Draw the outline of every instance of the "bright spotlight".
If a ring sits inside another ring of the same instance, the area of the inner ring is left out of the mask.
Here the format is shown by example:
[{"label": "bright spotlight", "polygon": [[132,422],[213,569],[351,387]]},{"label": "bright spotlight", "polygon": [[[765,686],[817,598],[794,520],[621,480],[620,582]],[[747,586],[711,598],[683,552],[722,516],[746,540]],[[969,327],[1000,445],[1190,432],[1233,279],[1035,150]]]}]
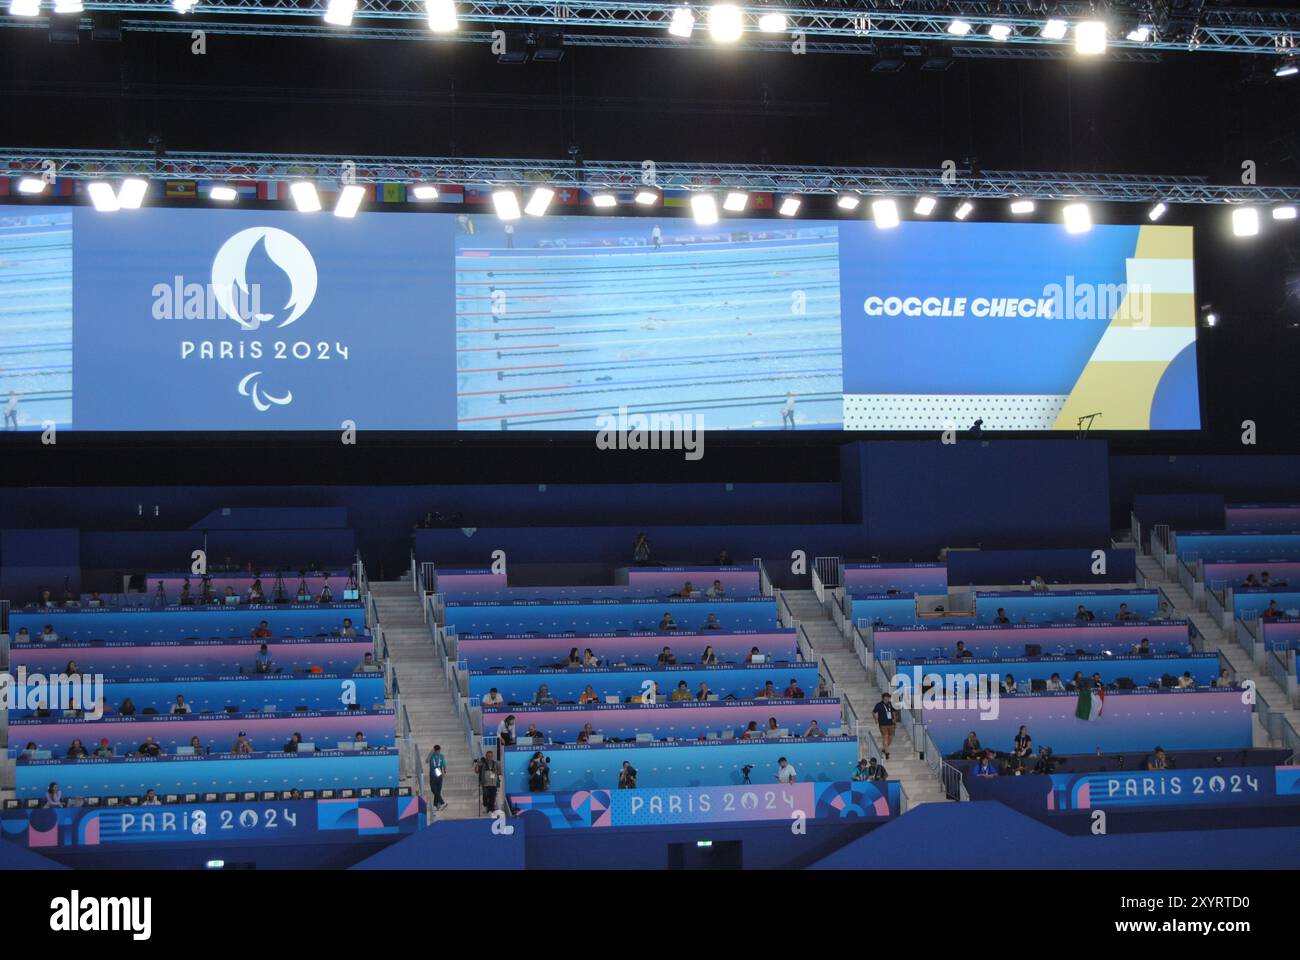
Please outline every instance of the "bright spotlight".
[{"label": "bright spotlight", "polygon": [[710,34],[716,42],[734,42],[742,36],[744,23],[742,9],[730,3],[714,3],[709,9],[708,17]]},{"label": "bright spotlight", "polygon": [[356,0],[329,0],[324,17],[325,22],[333,25],[346,26],[351,25],[357,4]]},{"label": "bright spotlight", "polygon": [[46,185],[43,179],[28,176],[20,178],[17,189],[20,193],[30,195],[39,194],[44,192]]},{"label": "bright spotlight", "polygon": [[1075,48],[1077,53],[1081,55],[1100,55],[1106,51],[1108,42],[1107,31],[1107,24],[1103,21],[1083,21],[1075,25]]},{"label": "bright spotlight", "polygon": [[1040,32],[1040,36],[1044,39],[1053,40],[1060,40],[1065,38],[1068,32],[1068,22],[1062,19],[1049,19],[1044,24]]},{"label": "bright spotlight", "polygon": [[969,201],[962,201],[954,212],[954,216],[959,220],[965,220],[974,209],[973,203]]},{"label": "bright spotlight", "polygon": [[712,195],[699,193],[691,196],[690,201],[695,223],[702,226],[709,226],[717,223],[719,218],[716,200]]},{"label": "bright spotlight", "polygon": [[607,190],[602,190],[593,194],[592,198],[592,202],[595,207],[605,209],[614,208],[617,204],[617,198],[615,194]]},{"label": "bright spotlight", "polygon": [[238,196],[237,192],[234,188],[224,185],[215,185],[209,191],[209,198],[214,201],[221,202],[230,202],[236,200]]},{"label": "bright spotlight", "polygon": [[290,184],[290,193],[298,210],[302,212],[318,212],[323,208],[314,184],[304,181],[299,181]]},{"label": "bright spotlight", "polygon": [[786,31],[787,27],[787,17],[782,13],[765,13],[760,16],[759,21],[759,27],[762,32],[769,33],[781,33]]},{"label": "bright spotlight", "polygon": [[658,190],[654,188],[646,186],[642,186],[637,189],[634,198],[636,204],[643,206],[651,206],[658,202],[660,198],[660,194]]},{"label": "bright spotlight", "polygon": [[1151,33],[1151,28],[1146,25],[1142,25],[1130,31],[1126,36],[1126,39],[1133,42],[1144,43],[1150,39]]},{"label": "bright spotlight", "polygon": [[947,33],[956,36],[965,36],[971,32],[972,26],[969,22],[958,19],[953,19],[947,27]]},{"label": "bright spotlight", "polygon": [[1232,214],[1232,226],[1234,235],[1240,237],[1256,236],[1260,228],[1258,210],[1252,207],[1237,207]]},{"label": "bright spotlight", "polygon": [[1033,212],[1035,208],[1035,203],[1031,200],[1015,200],[1010,205],[1010,210],[1012,214],[1019,215],[1025,215]]},{"label": "bright spotlight", "polygon": [[449,32],[458,29],[458,19],[454,0],[426,0],[426,9],[429,28],[435,32]]},{"label": "bright spotlight", "polygon": [[900,219],[897,204],[893,199],[882,199],[873,201],[871,205],[874,222],[879,229],[886,229],[896,227],[900,224]]},{"label": "bright spotlight", "polygon": [[1300,62],[1293,60],[1288,60],[1278,66],[1274,71],[1275,77],[1280,78],[1294,76],[1300,72]]},{"label": "bright spotlight", "polygon": [[673,14],[669,29],[669,34],[688,39],[692,34],[695,22],[695,15],[687,6],[677,7]]},{"label": "bright spotlight", "polygon": [[118,201],[121,209],[139,209],[148,190],[148,181],[137,178],[128,178],[122,182],[118,192]]},{"label": "bright spotlight", "polygon": [[102,212],[114,212],[120,209],[120,204],[116,193],[110,184],[103,182],[92,182],[87,186],[87,191],[96,210]]},{"label": "bright spotlight", "polygon": [[365,188],[357,184],[352,184],[342,187],[334,211],[334,215],[341,218],[352,218],[356,216],[365,194]]},{"label": "bright spotlight", "polygon": [[1010,25],[998,23],[990,26],[988,32],[989,36],[993,39],[1000,41],[1004,41],[1010,37],[1013,31]]},{"label": "bright spotlight", "polygon": [[555,196],[555,192],[552,188],[544,186],[537,186],[532,192],[525,206],[524,211],[528,216],[540,216],[544,214]]},{"label": "bright spotlight", "polygon": [[1068,233],[1081,233],[1090,231],[1092,227],[1091,211],[1087,203],[1068,203],[1063,209],[1063,215],[1065,228]]},{"label": "bright spotlight", "polygon": [[1294,205],[1275,206],[1271,212],[1273,220],[1293,220],[1297,219],[1297,209]]},{"label": "bright spotlight", "polygon": [[53,11],[56,14],[78,14],[84,12],[84,3],[80,0],[54,0]]},{"label": "bright spotlight", "polygon": [[191,12],[199,0],[172,0],[172,6],[178,13],[185,14]]},{"label": "bright spotlight", "polygon": [[1147,213],[1148,219],[1154,222],[1160,219],[1167,211],[1167,205],[1163,202],[1157,202]]},{"label": "bright spotlight", "polygon": [[777,212],[783,216],[794,216],[798,211],[801,205],[801,200],[796,197],[785,197],[782,202]]},{"label": "bright spotlight", "polygon": [[413,188],[412,193],[416,200],[423,201],[428,201],[437,200],[439,193],[437,186],[430,184],[420,184]]},{"label": "bright spotlight", "polygon": [[748,203],[748,194],[742,191],[729,191],[726,195],[723,202],[723,209],[728,212],[735,213],[743,212],[746,208]]},{"label": "bright spotlight", "polygon": [[492,194],[492,200],[497,216],[504,221],[512,221],[520,218],[521,214],[517,192],[512,189],[505,188],[496,190]]},{"label": "bright spotlight", "polygon": [[921,216],[929,216],[934,210],[937,204],[936,198],[929,196],[922,196],[917,198],[914,208],[914,214]]},{"label": "bright spotlight", "polygon": [[846,193],[840,195],[837,199],[837,206],[843,209],[851,211],[856,209],[861,204],[861,198],[855,194]]},{"label": "bright spotlight", "polygon": [[8,9],[11,15],[28,17],[40,15],[40,0],[10,0]]}]

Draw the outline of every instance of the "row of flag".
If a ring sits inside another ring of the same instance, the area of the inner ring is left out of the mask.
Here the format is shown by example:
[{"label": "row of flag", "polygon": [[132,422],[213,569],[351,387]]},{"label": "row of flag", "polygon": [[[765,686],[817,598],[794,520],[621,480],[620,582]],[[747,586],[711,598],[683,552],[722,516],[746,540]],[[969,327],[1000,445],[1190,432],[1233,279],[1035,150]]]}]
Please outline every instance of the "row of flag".
[{"label": "row of flag", "polygon": [[[206,197],[211,187],[219,185],[233,187],[240,199],[275,201],[289,199],[288,182],[190,180],[154,181],[150,194],[156,199],[160,182],[162,197],[169,200],[191,200]],[[488,184],[439,185],[438,203],[490,204],[494,187]],[[414,201],[406,183],[372,183],[361,185],[365,191],[364,202],[401,204]],[[594,191],[582,188],[556,187],[553,206],[592,206]],[[89,181],[57,178],[47,188],[43,196],[66,197],[83,194]],[[663,207],[685,207],[689,205],[690,190],[663,190]],[[773,209],[775,194],[765,192],[749,193],[748,210],[764,210]],[[324,202],[339,194],[344,184],[337,181],[314,181]],[[19,177],[0,177],[0,197],[17,196]],[[635,186],[612,190],[620,204],[633,204],[636,192]]]}]

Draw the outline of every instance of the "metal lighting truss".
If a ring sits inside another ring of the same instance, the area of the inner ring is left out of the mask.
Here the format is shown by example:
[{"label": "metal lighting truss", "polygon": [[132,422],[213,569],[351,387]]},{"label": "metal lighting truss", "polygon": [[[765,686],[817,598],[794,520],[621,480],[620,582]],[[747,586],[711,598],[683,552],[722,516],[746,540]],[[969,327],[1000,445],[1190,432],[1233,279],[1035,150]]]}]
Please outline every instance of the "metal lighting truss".
[{"label": "metal lighting truss", "polygon": [[[1076,23],[1101,17],[1111,22],[1110,54],[1119,58],[1150,58],[1159,50],[1294,55],[1300,31],[1300,11],[1275,9],[1246,9],[1208,3],[1193,11],[1183,11],[1181,0],[1147,0],[1105,4],[1067,0],[1049,3],[1039,0],[902,0],[898,7],[888,0],[825,0],[819,3],[741,3],[745,36],[739,47],[788,50],[793,36],[804,38],[808,52],[840,52],[826,49],[843,43],[858,47],[847,52],[872,53],[863,40],[944,44],[957,56],[1014,56],[1013,49],[1052,56],[1065,54],[1073,36],[1049,39],[1040,35],[1048,17]],[[84,0],[85,13],[120,14],[123,30],[186,32],[195,29],[280,36],[353,36],[387,40],[430,35],[423,25],[428,13],[422,0],[358,0],[353,27],[337,27],[322,23],[327,0],[201,0],[188,16],[175,16],[170,0]],[[699,35],[707,36],[707,0],[686,4],[629,0],[495,0],[457,0],[460,24],[487,27],[532,27],[561,29],[566,45],[679,47],[711,45],[667,36],[666,29],[677,6],[690,5],[697,16]],[[783,13],[788,20],[785,37],[760,32],[758,20],[765,13]],[[32,19],[0,14],[0,26],[41,25]],[[973,28],[961,37],[947,32],[954,18],[963,20]],[[1127,33],[1141,24],[1150,30],[1147,40],[1128,40]],[[1005,39],[994,39],[987,32],[996,23],[1012,30]],[[479,40],[482,31],[456,31],[439,35]],[[199,22],[198,15],[224,17],[225,21]],[[388,21],[402,26],[378,27],[364,22]],[[293,18],[312,18],[313,24],[293,24]],[[657,34],[649,44],[637,32]]]},{"label": "metal lighting truss", "polygon": [[938,168],[893,168],[654,161],[652,168],[639,161],[566,160],[201,153],[154,153],[142,151],[0,148],[0,174],[15,176],[51,172],[59,177],[81,180],[118,178],[129,175],[159,180],[200,180],[223,182],[353,181],[359,183],[485,184],[526,188],[543,183],[557,188],[606,187],[628,190],[640,185],[651,168],[654,186],[666,190],[741,190],[810,196],[854,192],[872,196],[910,196],[926,194],[938,197],[985,199],[1021,198],[1183,204],[1300,202],[1300,186],[1217,185],[1204,177],[1021,171],[944,171]]}]

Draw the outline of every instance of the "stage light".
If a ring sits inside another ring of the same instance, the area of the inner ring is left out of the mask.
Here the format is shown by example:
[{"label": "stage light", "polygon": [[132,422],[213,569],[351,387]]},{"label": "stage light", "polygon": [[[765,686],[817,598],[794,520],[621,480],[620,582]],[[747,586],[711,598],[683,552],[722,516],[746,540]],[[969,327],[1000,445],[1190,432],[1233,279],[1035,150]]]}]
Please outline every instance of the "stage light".
[{"label": "stage light", "polygon": [[139,209],[148,190],[148,181],[137,178],[129,178],[123,181],[118,191],[118,201],[121,209]]},{"label": "stage light", "polygon": [[363,186],[356,184],[351,184],[343,187],[340,193],[333,212],[336,217],[351,219],[356,216],[366,192]]},{"label": "stage light", "polygon": [[435,200],[439,197],[439,192],[436,186],[431,184],[421,184],[415,186],[412,191],[413,195],[417,200],[424,201],[430,201]]},{"label": "stage light", "polygon": [[1068,233],[1081,233],[1090,231],[1092,227],[1091,211],[1086,203],[1079,202],[1066,205],[1063,209],[1063,216],[1065,228]]},{"label": "stage light", "polygon": [[1146,25],[1142,25],[1130,31],[1126,36],[1126,39],[1133,42],[1144,43],[1150,39],[1151,33],[1151,28]]},{"label": "stage light", "polygon": [[40,0],[10,0],[9,7],[9,13],[14,16],[19,16],[30,17],[39,15],[40,11]]},{"label": "stage light", "polygon": [[110,184],[103,182],[91,182],[86,189],[96,210],[102,212],[114,212],[120,209],[120,204],[116,193]]},{"label": "stage light", "polygon": [[872,202],[871,206],[874,222],[879,229],[886,229],[898,227],[900,220],[897,204],[893,199],[881,199]]},{"label": "stage light", "polygon": [[448,32],[456,30],[458,26],[458,19],[454,0],[426,0],[426,8],[429,28],[435,32]]},{"label": "stage light", "polygon": [[551,188],[544,186],[539,186],[534,189],[525,205],[524,212],[530,216],[541,216],[546,212],[555,195],[555,191]]},{"label": "stage light", "polygon": [[1274,71],[1275,78],[1283,78],[1293,76],[1300,72],[1300,61],[1292,60],[1288,60],[1279,65]]},{"label": "stage light", "polygon": [[521,214],[517,192],[512,189],[503,188],[496,190],[492,193],[492,199],[497,216],[504,221],[512,221],[520,218]]},{"label": "stage light", "polygon": [[1040,32],[1040,36],[1044,39],[1053,40],[1060,40],[1065,38],[1068,32],[1068,25],[1067,21],[1060,19],[1049,19],[1044,24]]},{"label": "stage light", "polygon": [[1090,56],[1103,54],[1107,48],[1108,41],[1106,23],[1102,21],[1083,21],[1075,25],[1075,47],[1077,54]]},{"label": "stage light", "polygon": [[781,33],[786,31],[787,27],[787,17],[782,13],[765,13],[760,16],[758,23],[761,31],[767,33]]},{"label": "stage light", "polygon": [[993,40],[1004,41],[1010,37],[1013,31],[1011,26],[1006,24],[997,23],[990,26],[988,32],[989,35]]},{"label": "stage light", "polygon": [[690,201],[695,223],[704,227],[718,223],[718,212],[715,198],[710,194],[697,193],[691,196]]},{"label": "stage light", "polygon": [[1233,234],[1238,237],[1246,237],[1258,235],[1260,228],[1258,210],[1252,207],[1237,207],[1232,214],[1232,222]]},{"label": "stage light", "polygon": [[954,213],[955,219],[962,220],[966,219],[973,210],[975,206],[969,201],[962,201],[959,205]]},{"label": "stage light", "polygon": [[356,0],[329,0],[324,19],[326,23],[341,26],[347,26],[351,25],[357,4]]},{"label": "stage light", "polygon": [[222,185],[212,186],[209,192],[209,198],[215,201],[222,202],[228,202],[236,200],[238,195],[237,191],[231,187]]},{"label": "stage light", "polygon": [[857,194],[846,193],[840,194],[837,200],[837,206],[843,209],[851,211],[857,209],[861,202],[861,198]]},{"label": "stage light", "polygon": [[209,860],[205,862],[205,867],[208,869],[223,869],[225,866],[225,860],[215,859],[213,860]]},{"label": "stage light", "polygon": [[53,11],[56,14],[79,14],[84,12],[84,3],[80,0],[54,0]]},{"label": "stage light", "polygon": [[656,188],[645,186],[637,188],[634,199],[636,204],[643,206],[651,206],[657,203],[660,198],[660,193]]},{"label": "stage light", "polygon": [[958,19],[953,19],[947,27],[947,33],[956,36],[964,36],[970,33],[972,29],[972,25],[968,22]]},{"label": "stage light", "polygon": [[190,12],[197,4],[198,0],[172,0],[172,6],[178,13],[185,14]]},{"label": "stage light", "polygon": [[794,216],[798,211],[801,205],[801,200],[796,197],[785,197],[782,202],[777,212],[783,216]]},{"label": "stage light", "polygon": [[46,185],[45,181],[36,177],[22,177],[18,183],[18,189],[19,193],[30,195],[43,193],[45,189]]},{"label": "stage light", "polygon": [[301,212],[316,212],[321,210],[322,206],[314,184],[304,181],[299,181],[290,185],[290,192],[297,208]]},{"label": "stage light", "polygon": [[1297,219],[1297,209],[1294,205],[1275,206],[1271,212],[1273,220],[1293,220]]},{"label": "stage light", "polygon": [[1154,222],[1160,219],[1167,211],[1167,205],[1163,202],[1158,202],[1151,207],[1147,214],[1148,219]]},{"label": "stage light", "polygon": [[914,208],[914,214],[921,216],[929,216],[934,210],[937,204],[936,198],[930,196],[922,196],[917,198]]},{"label": "stage light", "polygon": [[677,7],[673,14],[669,29],[669,34],[688,39],[692,34],[695,22],[695,16],[687,6]]},{"label": "stage light", "polygon": [[607,190],[602,190],[593,194],[592,199],[593,205],[598,208],[607,209],[617,206],[617,198],[615,194]]},{"label": "stage light", "polygon": [[716,42],[734,42],[742,36],[744,25],[743,14],[740,8],[730,3],[714,3],[709,9],[708,17],[710,34]]},{"label": "stage light", "polygon": [[1035,210],[1035,203],[1031,200],[1015,200],[1010,205],[1010,210],[1012,214],[1019,215],[1023,215],[1031,213]]},{"label": "stage light", "polygon": [[735,213],[743,212],[746,208],[749,199],[748,194],[742,191],[729,191],[726,195],[723,202],[723,209],[728,212]]}]

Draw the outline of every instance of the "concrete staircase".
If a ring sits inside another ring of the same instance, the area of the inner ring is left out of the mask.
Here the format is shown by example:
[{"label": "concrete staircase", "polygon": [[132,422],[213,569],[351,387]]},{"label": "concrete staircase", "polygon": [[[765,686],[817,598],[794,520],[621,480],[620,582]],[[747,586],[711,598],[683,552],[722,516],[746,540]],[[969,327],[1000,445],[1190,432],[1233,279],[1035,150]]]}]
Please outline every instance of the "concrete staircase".
[{"label": "concrete staircase", "polygon": [[[1217,651],[1226,659],[1239,680],[1250,680],[1270,707],[1283,713],[1296,729],[1300,729],[1300,711],[1292,708],[1286,694],[1270,676],[1257,670],[1248,651],[1233,639],[1229,639],[1216,620],[1208,613],[1197,608],[1193,599],[1176,579],[1169,579],[1157,561],[1148,554],[1138,552],[1136,556],[1137,566],[1149,585],[1159,586],[1174,608],[1173,615],[1178,618],[1191,620],[1207,641],[1207,651]],[[1267,731],[1256,712],[1254,728],[1254,747],[1280,746],[1284,744],[1270,741]]]},{"label": "concrete staircase", "polygon": [[[424,620],[419,596],[415,593],[409,578],[401,581],[370,582],[370,588],[397,679],[401,702],[410,718],[413,739],[418,746],[426,784],[425,798],[430,802],[430,815],[442,819],[458,819],[480,816],[478,791],[466,736],[446,680],[445,666],[438,662],[428,627]],[[448,806],[441,811],[433,811],[431,794],[427,791],[428,757],[435,745],[441,745],[447,764],[447,773],[444,778],[443,797]]]},{"label": "concrete staircase", "polygon": [[[881,696],[881,691],[858,659],[850,644],[839,631],[812,590],[783,590],[782,594],[794,616],[804,628],[816,659],[825,663],[833,677],[836,691],[847,698],[858,715],[860,728],[860,756],[871,756],[871,748],[866,736],[869,730],[879,743],[879,733],[871,712]],[[898,725],[894,736],[888,761],[881,758],[891,779],[901,780],[911,808],[923,803],[947,801],[943,787],[925,762],[918,757],[915,747],[903,726]],[[829,684],[832,677],[825,677]]]}]

